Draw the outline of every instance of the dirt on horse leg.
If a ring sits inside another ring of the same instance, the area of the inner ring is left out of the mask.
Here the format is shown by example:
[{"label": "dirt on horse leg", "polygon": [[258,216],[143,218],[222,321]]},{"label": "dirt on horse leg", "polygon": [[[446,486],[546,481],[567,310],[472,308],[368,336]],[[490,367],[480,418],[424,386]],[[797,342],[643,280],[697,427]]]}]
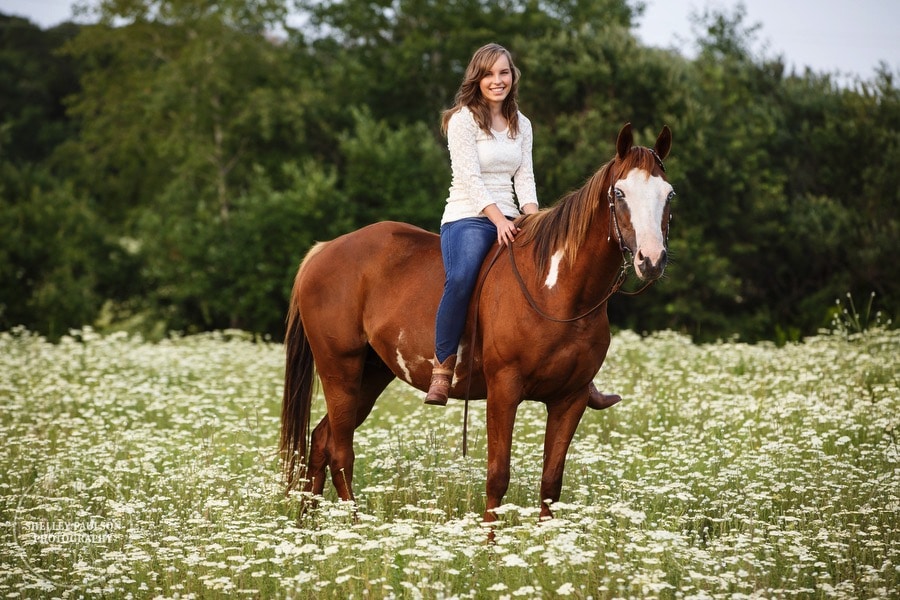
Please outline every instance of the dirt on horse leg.
[{"label": "dirt on horse leg", "polygon": [[564,468],[568,449],[574,434],[586,408],[583,396],[563,399],[548,406],[548,416],[544,446],[544,462],[540,490],[541,506],[540,519],[553,518],[551,504],[559,501],[561,492]]}]

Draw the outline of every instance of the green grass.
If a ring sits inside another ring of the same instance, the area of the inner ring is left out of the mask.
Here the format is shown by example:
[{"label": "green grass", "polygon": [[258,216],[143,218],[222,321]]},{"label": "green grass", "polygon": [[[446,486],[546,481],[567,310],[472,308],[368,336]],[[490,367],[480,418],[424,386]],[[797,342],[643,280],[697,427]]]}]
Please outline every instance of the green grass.
[{"label": "green grass", "polygon": [[586,413],[571,449],[557,519],[539,524],[537,501],[545,410],[540,404],[523,404],[516,425],[512,481],[492,545],[481,522],[485,470],[484,403],[473,403],[469,457],[460,456],[462,402],[443,408],[422,406],[420,394],[399,383],[391,386],[356,436],[358,510],[337,501],[330,485],[320,506],[300,522],[296,518],[302,497],[282,495],[276,453],[284,352],[280,346],[255,342],[237,332],[178,338],[153,345],[125,335],[102,336],[81,330],[55,346],[23,330],[0,335],[0,598],[75,597],[134,598],[718,598],[772,597],[831,598],[897,597],[900,582],[900,458],[896,429],[900,413],[900,332],[874,328],[851,335],[825,335],[782,347],[733,343],[697,345],[672,332],[641,338],[627,331],[614,336],[609,358],[597,379],[600,389],[622,393],[624,402],[606,411]]}]

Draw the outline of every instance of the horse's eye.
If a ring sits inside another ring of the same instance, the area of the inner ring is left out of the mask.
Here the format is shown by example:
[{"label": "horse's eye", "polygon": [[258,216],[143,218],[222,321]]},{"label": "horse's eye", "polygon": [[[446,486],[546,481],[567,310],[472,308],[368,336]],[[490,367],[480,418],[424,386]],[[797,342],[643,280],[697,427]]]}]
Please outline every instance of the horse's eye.
[{"label": "horse's eye", "polygon": [[676,196],[676,192],[674,190],[670,192],[667,197],[667,202],[671,202],[675,197]]},{"label": "horse's eye", "polygon": [[624,200],[625,195],[619,188],[615,188],[614,190],[615,196],[617,200]]}]

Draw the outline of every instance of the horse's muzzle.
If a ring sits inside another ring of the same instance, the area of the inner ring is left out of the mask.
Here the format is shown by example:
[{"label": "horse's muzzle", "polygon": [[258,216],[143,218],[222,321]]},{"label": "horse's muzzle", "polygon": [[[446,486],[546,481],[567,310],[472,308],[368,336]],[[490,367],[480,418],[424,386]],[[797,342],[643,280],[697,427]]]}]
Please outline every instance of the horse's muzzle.
[{"label": "horse's muzzle", "polygon": [[641,280],[654,280],[659,278],[663,273],[667,263],[667,253],[665,249],[661,250],[658,255],[654,258],[646,254],[639,249],[634,257],[634,264],[636,273]]}]

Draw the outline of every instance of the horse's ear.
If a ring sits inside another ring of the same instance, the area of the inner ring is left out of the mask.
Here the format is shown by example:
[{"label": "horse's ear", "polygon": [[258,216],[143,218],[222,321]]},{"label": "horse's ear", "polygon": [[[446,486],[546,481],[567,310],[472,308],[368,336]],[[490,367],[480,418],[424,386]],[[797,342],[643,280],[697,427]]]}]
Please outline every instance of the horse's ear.
[{"label": "horse's ear", "polygon": [[616,145],[617,151],[617,155],[619,159],[624,159],[627,153],[631,148],[633,144],[633,136],[631,122],[625,124],[619,132]]},{"label": "horse's ear", "polygon": [[668,125],[665,125],[659,135],[655,144],[654,149],[662,161],[667,157],[671,149],[672,143],[672,134]]}]

